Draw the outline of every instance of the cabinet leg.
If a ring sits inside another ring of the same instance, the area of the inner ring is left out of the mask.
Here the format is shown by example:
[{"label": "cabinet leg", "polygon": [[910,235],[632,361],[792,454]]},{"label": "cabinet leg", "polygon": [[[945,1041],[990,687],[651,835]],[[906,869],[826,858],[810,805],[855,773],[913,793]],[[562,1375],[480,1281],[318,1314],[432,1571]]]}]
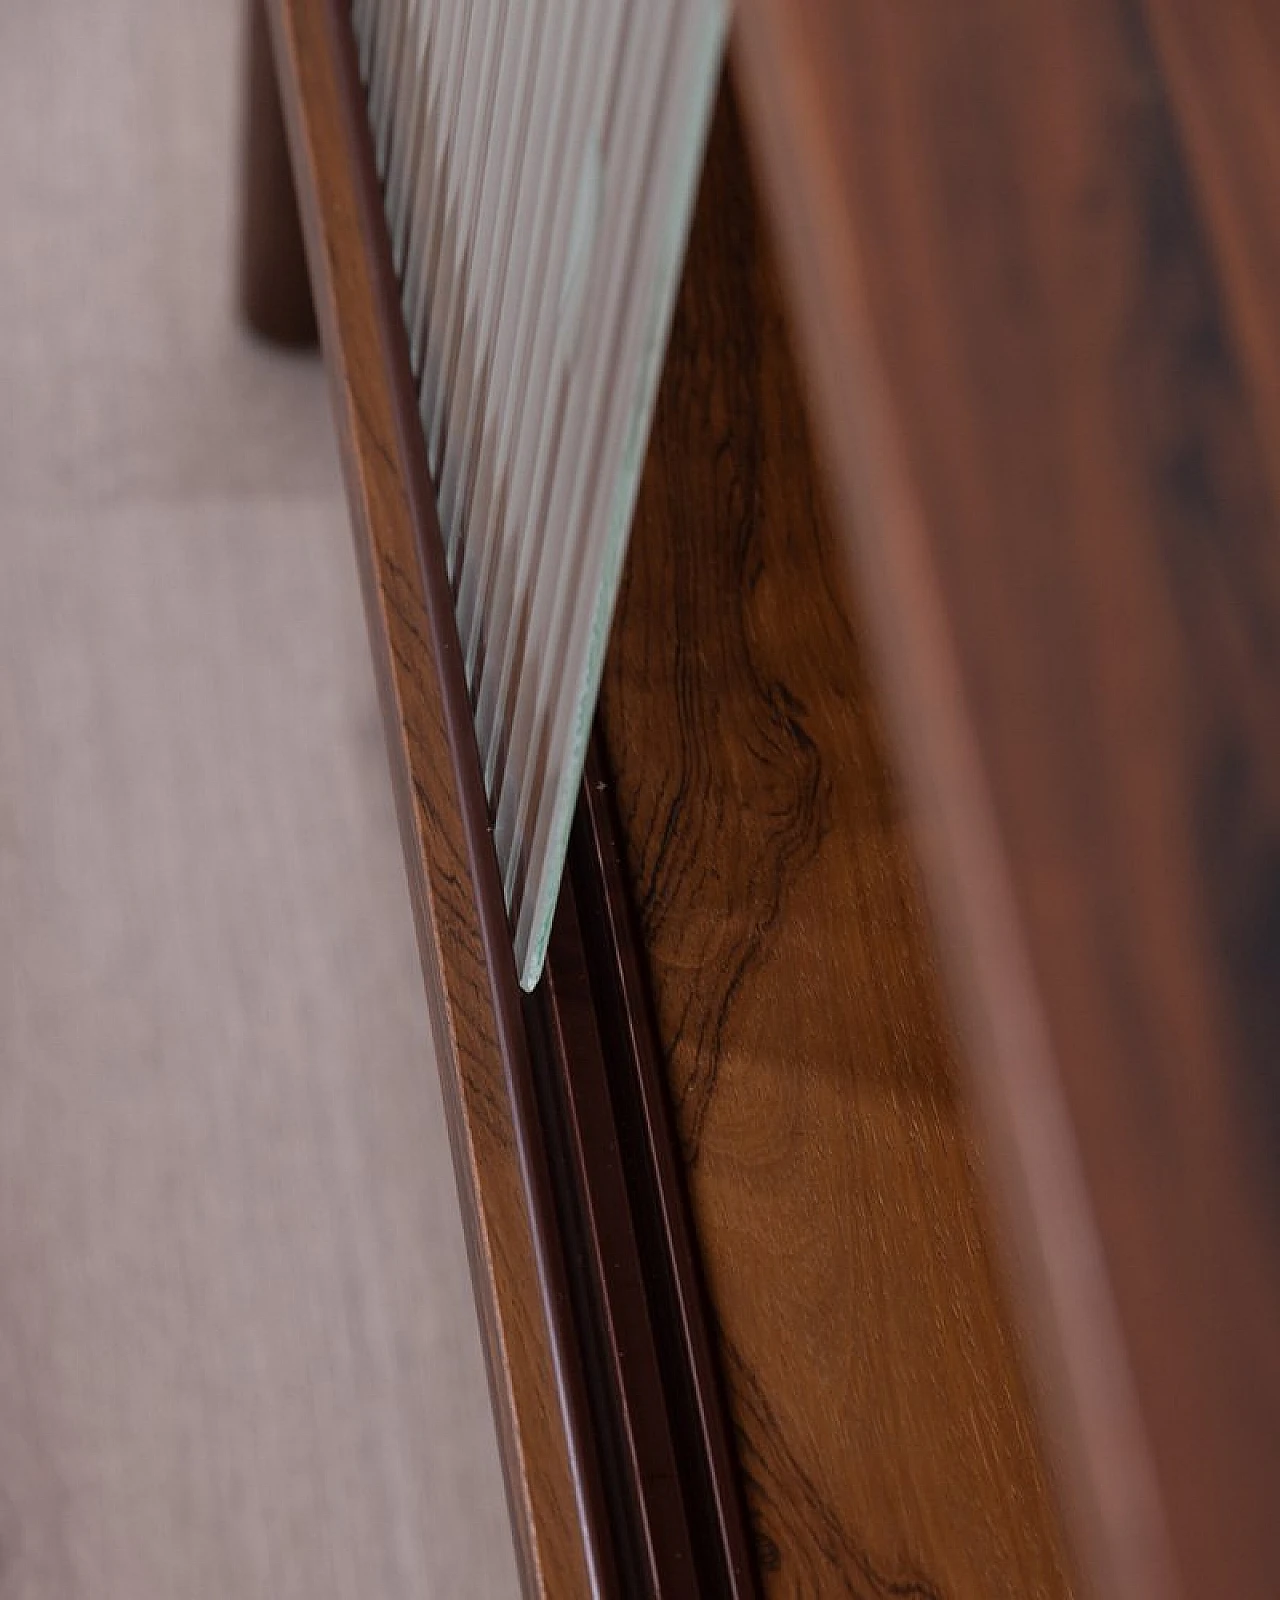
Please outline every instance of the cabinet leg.
[{"label": "cabinet leg", "polygon": [[264,0],[249,0],[244,93],[239,294],[241,310],[248,324],[258,335],[277,343],[296,346],[315,342],[316,324]]}]

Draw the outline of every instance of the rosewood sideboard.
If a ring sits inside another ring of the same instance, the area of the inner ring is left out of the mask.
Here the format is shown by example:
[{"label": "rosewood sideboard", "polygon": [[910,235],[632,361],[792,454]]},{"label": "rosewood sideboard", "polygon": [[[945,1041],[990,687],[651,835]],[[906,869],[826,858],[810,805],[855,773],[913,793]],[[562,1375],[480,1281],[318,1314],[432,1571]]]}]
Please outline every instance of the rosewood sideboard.
[{"label": "rosewood sideboard", "polygon": [[1248,0],[738,0],[545,977],[527,997],[516,980],[349,16],[341,0],[268,0],[251,25],[243,290],[251,321],[279,337],[306,338],[314,309],[330,380],[517,1550],[531,1596],[848,1595],[863,1600],[1275,1600],[1280,1577],[1280,7]]}]

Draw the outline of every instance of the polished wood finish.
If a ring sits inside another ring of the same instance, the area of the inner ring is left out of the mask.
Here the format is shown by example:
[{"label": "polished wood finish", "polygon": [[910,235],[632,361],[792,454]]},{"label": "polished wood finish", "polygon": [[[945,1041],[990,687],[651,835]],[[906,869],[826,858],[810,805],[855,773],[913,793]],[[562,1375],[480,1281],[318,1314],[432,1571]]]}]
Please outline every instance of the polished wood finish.
[{"label": "polished wood finish", "polygon": [[608,1553],[591,1543],[600,1515],[590,1504],[591,1480],[581,1455],[581,1406],[555,1327],[567,1314],[536,1210],[546,1185],[524,1131],[533,1120],[514,969],[496,879],[479,790],[480,778],[442,562],[421,563],[419,537],[440,544],[399,316],[346,19],[337,4],[277,0],[272,22],[346,475],[441,1076],[443,1081],[512,1513],[526,1590],[559,1600],[609,1588]]},{"label": "polished wood finish", "polygon": [[264,0],[247,0],[242,145],[241,153],[239,291],[241,310],[250,327],[265,339],[287,346],[306,346],[316,342],[317,328]]},{"label": "polished wood finish", "polygon": [[838,578],[770,256],[755,212],[736,120],[726,100],[714,127],[611,647],[600,711],[656,1007],[767,1593],[961,1600],[1057,1600],[1069,1592],[1059,1537],[1013,1338],[989,1260],[945,1014],[939,1000],[903,816]]},{"label": "polished wood finish", "polygon": [[1055,1409],[1089,1562],[1107,1596],[1265,1600],[1280,1582],[1280,523],[1280,226],[1280,21],[1267,0],[972,0],[952,6],[897,0],[741,0],[735,54],[766,189],[776,216],[820,434],[919,826],[1011,1239],[1016,1240],[1047,1400]]}]

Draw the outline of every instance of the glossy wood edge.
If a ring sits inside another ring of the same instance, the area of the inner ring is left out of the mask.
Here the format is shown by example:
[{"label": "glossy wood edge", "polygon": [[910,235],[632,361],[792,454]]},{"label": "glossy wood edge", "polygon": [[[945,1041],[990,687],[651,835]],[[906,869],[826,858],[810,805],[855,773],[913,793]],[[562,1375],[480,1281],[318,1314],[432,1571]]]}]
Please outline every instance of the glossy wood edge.
[{"label": "glossy wood edge", "polygon": [[[484,1235],[487,1164],[476,1148],[475,1038],[467,1040],[468,1072],[460,1046],[460,1018],[483,1034],[484,1077],[506,1076],[505,1136],[512,1141],[525,1191],[527,1236],[547,1322],[538,1332],[558,1385],[564,1454],[583,1534],[582,1569],[573,1575],[597,1593],[746,1596],[756,1592],[751,1545],[681,1183],[679,1163],[629,922],[626,891],[599,772],[585,785],[569,882],[560,902],[546,980],[530,998],[518,991],[453,616],[349,29],[340,0],[326,0],[323,23],[299,0],[276,6],[293,80],[285,103],[301,135],[308,240],[320,279],[321,331],[331,372],[412,885],[445,1085],[452,1104],[465,1216],[474,1212],[473,1264],[517,1530],[526,1532],[525,1584],[553,1594],[578,1592],[546,1571],[545,1546],[566,1542],[563,1475],[557,1505],[536,1505],[525,1419],[538,1408],[507,1357],[500,1255]],[[437,690],[450,771],[441,770],[405,708],[429,686]],[[315,90],[324,70],[333,78],[341,120],[317,149],[313,119],[326,114]],[[367,277],[362,314],[376,340],[351,342],[350,278],[362,276]],[[395,536],[379,523],[389,508],[368,486],[384,474],[403,494]],[[455,904],[442,916],[435,904],[463,897],[468,957],[449,942]],[[414,624],[400,637],[407,586],[417,576]],[[348,152],[352,195],[340,196],[338,145]],[[508,1289],[528,1304],[528,1261]],[[466,872],[457,872],[459,843],[435,835],[461,832]],[[416,574],[405,563],[406,536],[414,540]],[[495,1110],[491,1080],[484,1115]]]},{"label": "glossy wood edge", "polygon": [[594,1455],[584,1380],[576,1365],[573,1319],[546,1164],[537,1133],[539,1119],[516,976],[498,882],[444,564],[422,559],[440,540],[417,414],[348,15],[340,0],[274,0],[269,15],[347,486],[442,1083],[444,1088],[512,1517],[526,1591],[557,1597],[616,1591],[612,1542]]},{"label": "glossy wood edge", "polygon": [[992,804],[962,695],[947,613],[877,353],[852,221],[847,212],[814,62],[794,46],[785,0],[743,0],[736,13],[730,53],[765,202],[773,219],[803,370],[814,394],[813,422],[836,499],[856,586],[867,601],[862,616],[891,719],[967,1058],[985,1065],[969,1074],[994,1172],[1000,1243],[1006,1250],[1050,1435],[1058,1442],[1071,1521],[1100,1594],[1134,1600],[1170,1600],[1181,1592],[1153,1464],[1071,1120],[1062,1092]]}]

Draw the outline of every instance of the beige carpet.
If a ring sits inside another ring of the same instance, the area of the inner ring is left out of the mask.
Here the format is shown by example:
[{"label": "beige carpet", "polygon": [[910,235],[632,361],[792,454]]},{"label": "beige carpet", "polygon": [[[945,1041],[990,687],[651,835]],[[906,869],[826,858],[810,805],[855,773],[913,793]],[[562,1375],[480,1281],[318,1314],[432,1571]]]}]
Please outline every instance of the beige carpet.
[{"label": "beige carpet", "polygon": [[0,1597],[6,1600],[500,1596],[514,1592],[513,1562],[321,369],[256,349],[238,331],[230,301],[240,21],[234,0],[6,0],[0,9]]}]

